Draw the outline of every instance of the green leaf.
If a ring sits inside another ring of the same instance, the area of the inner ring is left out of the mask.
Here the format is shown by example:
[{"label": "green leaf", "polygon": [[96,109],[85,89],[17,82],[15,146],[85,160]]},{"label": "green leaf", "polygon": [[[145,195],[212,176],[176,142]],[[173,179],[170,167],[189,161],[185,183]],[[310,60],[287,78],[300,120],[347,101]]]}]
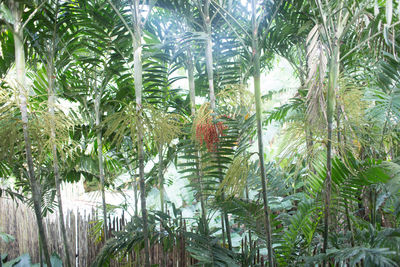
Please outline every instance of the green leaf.
[{"label": "green leaf", "polygon": [[29,254],[24,254],[16,258],[11,261],[7,262],[3,264],[3,267],[24,267],[31,266],[31,259]]},{"label": "green leaf", "polygon": [[3,232],[0,232],[0,238],[6,243],[8,243],[13,241],[16,239],[13,236]]}]

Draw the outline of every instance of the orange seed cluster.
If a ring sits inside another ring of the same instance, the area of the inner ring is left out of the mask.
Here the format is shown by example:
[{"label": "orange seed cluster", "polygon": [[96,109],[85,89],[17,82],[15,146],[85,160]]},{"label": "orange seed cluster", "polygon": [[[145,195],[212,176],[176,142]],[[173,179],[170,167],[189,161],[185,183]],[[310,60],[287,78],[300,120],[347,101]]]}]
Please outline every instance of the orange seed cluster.
[{"label": "orange seed cluster", "polygon": [[228,127],[222,123],[224,122],[219,121],[221,122],[214,123],[211,118],[209,118],[203,122],[198,124],[196,128],[196,138],[200,144],[201,146],[205,143],[206,147],[209,152],[215,152],[219,141],[221,136],[224,136],[223,131]]}]

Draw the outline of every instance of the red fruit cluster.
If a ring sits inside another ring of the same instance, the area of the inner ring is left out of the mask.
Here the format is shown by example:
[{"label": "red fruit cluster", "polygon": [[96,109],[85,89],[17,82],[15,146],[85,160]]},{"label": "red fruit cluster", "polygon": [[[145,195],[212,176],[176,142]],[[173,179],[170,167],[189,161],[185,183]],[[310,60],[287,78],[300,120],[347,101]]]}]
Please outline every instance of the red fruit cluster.
[{"label": "red fruit cluster", "polygon": [[212,118],[210,118],[205,121],[201,123],[198,124],[196,128],[196,138],[202,146],[204,142],[206,146],[206,147],[209,152],[215,152],[219,141],[219,136],[224,136],[223,131],[228,128],[221,122],[213,123]]}]

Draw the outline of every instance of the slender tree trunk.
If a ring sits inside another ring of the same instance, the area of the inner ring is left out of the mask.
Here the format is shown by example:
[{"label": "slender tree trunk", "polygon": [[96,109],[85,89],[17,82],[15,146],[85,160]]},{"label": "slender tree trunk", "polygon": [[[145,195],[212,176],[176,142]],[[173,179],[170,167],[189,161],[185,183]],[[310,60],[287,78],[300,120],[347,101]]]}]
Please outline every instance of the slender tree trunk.
[{"label": "slender tree trunk", "polygon": [[136,103],[137,121],[138,119],[137,128],[138,150],[139,172],[139,180],[141,204],[141,208],[143,223],[143,228],[145,256],[145,267],[150,267],[150,254],[149,237],[147,216],[146,199],[146,195],[144,171],[144,151],[143,138],[142,115],[142,92],[143,88],[142,79],[142,62],[141,58],[142,50],[141,38],[142,38],[141,18],[139,6],[139,0],[134,0],[133,3],[134,3],[132,12],[134,17],[134,25],[135,29],[134,52],[134,79]]},{"label": "slender tree trunk", "polygon": [[196,110],[195,97],[195,90],[194,71],[194,65],[191,51],[190,46],[187,50],[187,58],[188,74],[189,88],[189,92],[191,108],[191,114],[193,118],[195,115]]},{"label": "slender tree trunk", "polygon": [[329,76],[327,98],[327,158],[327,171],[325,183],[325,211],[324,218],[323,249],[323,253],[326,253],[328,246],[329,220],[330,216],[331,187],[332,181],[331,173],[332,167],[332,128],[333,118],[335,103],[335,91],[337,86],[337,82],[339,73],[339,55],[340,48],[338,43],[336,42],[332,56],[330,61],[329,70]]},{"label": "slender tree trunk", "polygon": [[223,216],[223,212],[221,212],[221,223],[222,235],[223,245],[224,249],[226,247],[225,232],[225,226]]},{"label": "slender tree trunk", "polygon": [[39,243],[38,241],[39,247],[39,261],[40,267],[43,267],[44,266],[43,259],[43,248],[40,236],[40,233],[39,235],[39,239],[38,237],[39,241],[38,239]]},{"label": "slender tree trunk", "polygon": [[48,58],[48,64],[47,68],[48,76],[48,107],[52,122],[51,125],[50,134],[52,146],[53,162],[53,167],[56,189],[58,205],[59,216],[60,230],[62,234],[66,263],[67,267],[71,267],[70,252],[67,237],[65,225],[63,209],[61,193],[61,181],[59,171],[58,157],[57,150],[56,140],[55,119],[55,95],[54,91],[55,85],[55,69],[53,59],[54,59],[55,51],[57,27],[59,4],[58,0],[56,2],[56,14],[54,26],[53,28],[52,45],[49,57]]},{"label": "slender tree trunk", "polygon": [[[143,228],[145,247],[145,266],[148,267],[150,266],[150,262],[149,257],[150,257],[149,246],[149,241],[147,219],[146,196],[145,182],[144,173],[144,155],[143,138],[142,119],[141,121],[142,114],[142,110],[141,97],[136,97],[137,110],[138,120],[137,134],[138,140],[138,150],[139,172],[139,183],[140,191],[141,207],[143,223]],[[140,89],[142,84],[141,75],[142,66],[141,65],[140,53],[141,48],[138,48],[135,52],[135,62],[134,66],[135,78],[135,90],[137,91],[140,84]],[[137,73],[140,73],[140,81],[136,78],[138,77]]]},{"label": "slender tree trunk", "polygon": [[[205,0],[204,13],[204,21],[206,36],[206,49],[205,53],[206,59],[206,66],[208,78],[209,88],[209,92],[210,106],[212,111],[215,112],[216,104],[215,105],[216,100],[214,88],[214,78],[213,65],[212,42],[212,34],[211,21],[209,12],[210,8],[210,0]],[[222,219],[224,220],[226,229],[226,233],[228,244],[229,249],[232,250],[232,245],[230,233],[230,226],[228,217],[226,213],[222,212]],[[221,197],[224,199],[224,196]]]},{"label": "slender tree trunk", "polygon": [[252,0],[252,26],[253,38],[252,42],[254,65],[254,89],[255,93],[256,113],[257,128],[258,148],[258,152],[259,156],[261,177],[262,191],[263,204],[265,219],[265,224],[267,241],[268,259],[268,263],[270,267],[274,266],[274,257],[272,247],[272,237],[270,221],[270,213],[268,205],[266,182],[266,175],[264,159],[264,148],[262,136],[262,124],[261,120],[262,110],[261,99],[260,76],[260,52],[258,48],[258,29],[256,23],[256,0]]},{"label": "slender tree trunk", "polygon": [[57,153],[56,136],[56,131],[54,126],[55,114],[54,107],[55,103],[54,86],[55,81],[54,72],[54,66],[51,58],[49,63],[48,78],[48,85],[49,83],[48,92],[48,106],[50,115],[53,122],[50,129],[51,133],[52,150],[53,158],[53,166],[57,197],[59,216],[60,230],[62,234],[66,263],[67,267],[71,267],[70,252],[67,237],[64,219],[62,200],[61,193],[61,181],[59,171],[58,157]]},{"label": "slender tree trunk", "polygon": [[95,88],[96,92],[95,101],[95,109],[97,133],[98,158],[99,168],[100,187],[101,191],[102,199],[102,205],[104,225],[104,237],[106,241],[108,237],[108,235],[107,212],[106,208],[105,193],[105,185],[104,172],[103,155],[102,132],[102,130],[100,126],[101,120],[101,103],[102,89],[100,88]]},{"label": "slender tree trunk", "polygon": [[[164,188],[163,161],[163,145],[159,143],[158,151],[158,155],[159,159],[158,168],[159,184],[160,200],[161,210],[164,214],[166,212],[165,203],[165,192]],[[163,244],[161,244],[162,248],[161,262],[161,266],[164,267],[166,266],[166,253],[164,252],[164,248]],[[160,231],[162,231],[162,224],[160,224]]]},{"label": "slender tree trunk", "polygon": [[31,147],[31,142],[29,134],[27,102],[26,94],[27,96],[25,65],[25,58],[23,40],[22,18],[23,4],[21,4],[16,1],[11,1],[10,5],[10,9],[15,20],[13,30],[14,35],[15,57],[16,77],[19,89],[19,102],[20,107],[24,138],[28,170],[28,174],[32,192],[32,196],[34,207],[34,211],[36,216],[39,234],[40,238],[41,238],[47,266],[51,267],[50,256],[48,248],[41,210],[41,191],[39,182],[35,178],[33,159]]},{"label": "slender tree trunk", "polygon": [[164,212],[165,212],[164,201],[165,196],[164,195],[164,184],[163,165],[163,148],[162,144],[159,145],[158,154],[159,160],[158,167],[159,185],[160,199],[161,211]]},{"label": "slender tree trunk", "polygon": [[[232,244],[230,230],[230,225],[228,215],[225,211],[222,211],[221,218],[221,220],[224,220],[224,222],[226,234],[228,245],[229,250],[232,250]],[[221,201],[224,202],[225,200],[225,196],[223,191],[221,194]],[[215,156],[217,159],[218,165],[221,166],[221,163],[217,153]],[[223,179],[222,175],[220,178],[220,183],[222,183]],[[219,172],[222,173],[222,169],[220,168],[219,167]],[[219,147],[218,145],[217,147]]]},{"label": "slender tree trunk", "polygon": [[196,163],[196,172],[199,182],[200,196],[199,194],[201,209],[201,215],[203,226],[204,229],[206,234],[208,235],[209,231],[208,232],[207,215],[206,201],[205,201],[203,193],[204,191],[202,180],[201,154],[198,150],[197,152]]},{"label": "slender tree trunk", "polygon": [[213,111],[215,111],[215,99],[213,71],[213,65],[212,44],[212,39],[211,22],[209,13],[210,1],[211,0],[205,0],[204,13],[204,21],[206,36],[206,49],[205,53],[206,59],[206,64],[209,86],[209,90],[210,106]]},{"label": "slender tree trunk", "polygon": [[[194,119],[195,115],[196,109],[195,90],[194,69],[194,67],[193,60],[191,50],[190,48],[187,49],[188,61],[188,76],[189,88],[189,92],[191,107],[191,115]],[[208,233],[207,220],[207,214],[203,192],[202,180],[200,158],[200,154],[197,150],[196,155],[196,174],[198,178],[200,193],[200,197],[199,195],[200,200],[201,210],[201,215],[203,226],[206,232]]]},{"label": "slender tree trunk", "polygon": [[136,177],[136,173],[134,172],[133,171],[134,184],[133,182],[134,190],[134,201],[135,209],[134,213],[137,218],[138,215],[138,192],[137,188],[138,186]]},{"label": "slender tree trunk", "polygon": [[132,182],[132,186],[134,189],[134,203],[135,207],[134,214],[137,218],[138,214],[137,209],[138,206],[137,196],[137,188],[136,175],[129,161],[128,160],[128,154],[126,158],[125,157],[125,162],[128,167],[129,173],[132,178],[134,181]]},{"label": "slender tree trunk", "polygon": [[232,250],[232,242],[230,230],[230,226],[228,214],[225,212],[223,212],[223,218],[225,222],[226,233],[228,244],[228,249],[231,250]]},{"label": "slender tree trunk", "polygon": [[[245,190],[246,196],[246,201],[249,202],[250,202],[249,195],[249,191],[247,181],[246,182],[246,186]],[[248,234],[249,242],[251,245],[252,241],[252,238],[251,229],[248,229]],[[253,266],[253,264],[250,265]]]}]

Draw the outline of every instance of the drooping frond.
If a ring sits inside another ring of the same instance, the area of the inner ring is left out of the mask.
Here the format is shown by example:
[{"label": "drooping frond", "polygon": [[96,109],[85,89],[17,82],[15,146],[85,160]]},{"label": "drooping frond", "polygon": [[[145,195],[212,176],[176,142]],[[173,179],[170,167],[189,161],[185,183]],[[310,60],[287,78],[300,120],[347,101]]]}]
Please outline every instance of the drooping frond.
[{"label": "drooping frond", "polygon": [[313,28],[308,35],[306,42],[307,44],[307,61],[308,71],[306,83],[305,85],[308,89],[307,100],[308,104],[307,115],[310,122],[314,123],[318,121],[321,117],[326,118],[325,109],[326,104],[325,89],[325,77],[328,64],[328,60],[327,49],[324,45],[321,39],[320,34],[320,28],[323,26],[316,24]]}]

